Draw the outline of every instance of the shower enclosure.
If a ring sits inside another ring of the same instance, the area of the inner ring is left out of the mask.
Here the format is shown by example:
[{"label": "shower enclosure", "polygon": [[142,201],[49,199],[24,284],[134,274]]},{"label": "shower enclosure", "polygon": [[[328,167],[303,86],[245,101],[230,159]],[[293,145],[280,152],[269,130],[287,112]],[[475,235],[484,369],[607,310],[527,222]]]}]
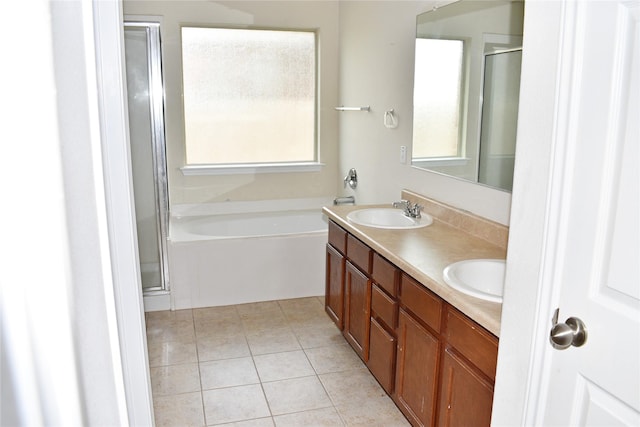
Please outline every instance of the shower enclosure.
[{"label": "shower enclosure", "polygon": [[160,23],[124,21],[125,53],[132,169],[140,264],[142,276],[142,286],[145,297],[168,293],[168,263],[166,250],[169,212],[166,167],[164,122],[164,101],[161,62],[160,35]]},{"label": "shower enclosure", "polygon": [[497,52],[485,53],[484,66],[482,113],[481,124],[480,157],[478,175],[478,182],[510,191],[512,190],[516,143],[520,80],[522,56],[522,47]]}]

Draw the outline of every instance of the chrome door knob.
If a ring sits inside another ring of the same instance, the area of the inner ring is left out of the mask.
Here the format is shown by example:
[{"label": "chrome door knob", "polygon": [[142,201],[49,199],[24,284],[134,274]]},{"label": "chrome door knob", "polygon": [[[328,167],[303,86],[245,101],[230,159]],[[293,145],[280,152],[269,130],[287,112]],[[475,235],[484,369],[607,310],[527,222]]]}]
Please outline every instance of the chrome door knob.
[{"label": "chrome door knob", "polygon": [[573,317],[568,318],[564,323],[557,323],[559,309],[556,309],[552,322],[552,328],[550,332],[550,342],[555,349],[563,350],[568,348],[571,346],[580,347],[586,342],[587,336],[587,331],[585,325],[579,318]]}]

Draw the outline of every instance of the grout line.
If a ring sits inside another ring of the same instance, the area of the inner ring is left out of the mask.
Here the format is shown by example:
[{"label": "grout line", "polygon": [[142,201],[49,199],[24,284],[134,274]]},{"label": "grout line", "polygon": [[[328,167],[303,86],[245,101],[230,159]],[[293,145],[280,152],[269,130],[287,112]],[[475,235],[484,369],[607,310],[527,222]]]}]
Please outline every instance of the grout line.
[{"label": "grout line", "polygon": [[206,412],[205,408],[204,397],[202,382],[202,376],[200,366],[201,361],[200,360],[200,356],[198,348],[198,336],[195,324],[196,323],[194,309],[191,310],[192,318],[193,332],[195,339],[196,362],[198,369],[198,378],[200,386],[200,394],[202,413],[204,424],[206,426],[208,425]]}]

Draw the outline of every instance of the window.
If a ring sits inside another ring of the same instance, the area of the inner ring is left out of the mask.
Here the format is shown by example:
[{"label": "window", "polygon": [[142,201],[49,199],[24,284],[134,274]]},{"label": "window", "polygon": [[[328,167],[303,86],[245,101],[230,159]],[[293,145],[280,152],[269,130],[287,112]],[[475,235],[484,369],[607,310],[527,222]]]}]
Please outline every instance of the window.
[{"label": "window", "polygon": [[414,96],[413,159],[457,157],[461,155],[462,146],[461,139],[462,131],[461,114],[463,101],[461,97],[463,84],[463,40],[432,39],[417,38],[416,43]]},{"label": "window", "polygon": [[187,165],[235,166],[241,165],[317,163],[316,135],[316,39],[314,31],[286,31],[182,27],[182,56],[186,159]]}]

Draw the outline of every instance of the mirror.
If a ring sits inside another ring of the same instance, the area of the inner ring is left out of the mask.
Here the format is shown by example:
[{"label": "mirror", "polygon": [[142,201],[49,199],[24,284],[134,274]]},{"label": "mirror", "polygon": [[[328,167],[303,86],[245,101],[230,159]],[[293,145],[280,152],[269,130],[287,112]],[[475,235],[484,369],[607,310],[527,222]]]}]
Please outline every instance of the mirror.
[{"label": "mirror", "polygon": [[412,157],[412,166],[464,179],[511,192],[513,178],[522,50],[524,1],[501,1],[460,0],[417,16]]}]

